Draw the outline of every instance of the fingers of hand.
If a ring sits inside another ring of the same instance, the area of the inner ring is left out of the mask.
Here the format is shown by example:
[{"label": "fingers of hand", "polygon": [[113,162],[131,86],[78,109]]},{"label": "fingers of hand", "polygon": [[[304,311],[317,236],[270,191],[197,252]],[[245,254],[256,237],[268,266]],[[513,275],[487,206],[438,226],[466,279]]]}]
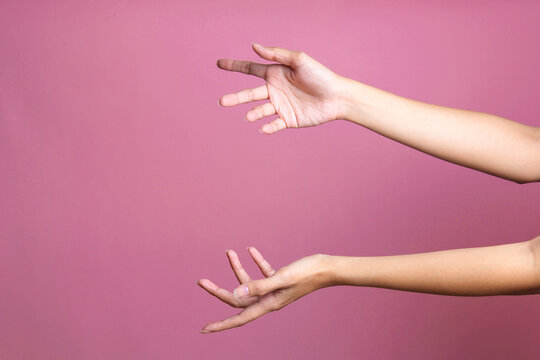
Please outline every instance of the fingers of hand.
[{"label": "fingers of hand", "polygon": [[287,126],[284,120],[280,118],[279,118],[269,123],[264,125],[261,129],[261,133],[269,135],[276,133],[276,132],[284,129],[288,127]]},{"label": "fingers of hand", "polygon": [[250,298],[238,299],[233,296],[233,294],[226,290],[219,287],[208,279],[202,279],[198,281],[199,286],[201,287],[209,293],[224,302],[233,307],[239,308],[248,306],[257,300],[256,298]]},{"label": "fingers of hand", "polygon": [[263,257],[259,251],[255,248],[251,246],[248,250],[248,251],[255,262],[265,277],[269,277],[273,275],[275,271],[271,266]]},{"label": "fingers of hand", "polygon": [[241,326],[260,317],[261,316],[271,311],[271,309],[264,304],[258,302],[249,306],[240,313],[226,319],[222,321],[211,323],[207,325],[202,329],[201,333],[207,333],[220,331],[232,328]]},{"label": "fingers of hand", "polygon": [[234,250],[227,250],[227,256],[232,269],[236,277],[240,283],[241,284],[251,281],[250,277],[241,264],[241,263],[238,256]]},{"label": "fingers of hand", "polygon": [[220,100],[220,104],[223,106],[234,106],[240,104],[256,101],[262,100],[269,99],[268,86],[264,85],[256,88],[243,90],[239,92],[231,94],[224,95]]},{"label": "fingers of hand", "polygon": [[276,110],[274,106],[270,101],[266,103],[258,106],[249,111],[246,115],[245,119],[248,121],[255,121],[261,118],[269,116],[276,114]]},{"label": "fingers of hand", "polygon": [[294,67],[298,65],[301,59],[304,54],[301,52],[289,50],[277,47],[266,47],[259,44],[253,44],[252,46],[254,50],[260,57],[270,61],[278,62],[288,66]]},{"label": "fingers of hand", "polygon": [[268,65],[264,64],[257,63],[249,61],[245,61],[228,59],[219,59],[217,63],[218,67],[224,70],[239,72],[256,76],[263,78],[266,72]]},{"label": "fingers of hand", "polygon": [[281,288],[285,285],[283,282],[281,277],[276,274],[275,275],[262,279],[256,280],[243,284],[235,289],[233,293],[233,296],[238,299],[242,299],[250,297],[258,296],[262,296],[271,292],[277,290]]}]

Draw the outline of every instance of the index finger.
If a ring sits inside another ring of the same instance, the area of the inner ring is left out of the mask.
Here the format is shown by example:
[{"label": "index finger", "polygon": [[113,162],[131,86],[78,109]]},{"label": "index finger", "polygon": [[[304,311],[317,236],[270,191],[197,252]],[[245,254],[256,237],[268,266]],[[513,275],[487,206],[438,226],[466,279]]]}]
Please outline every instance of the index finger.
[{"label": "index finger", "polygon": [[240,72],[260,77],[260,78],[264,78],[268,65],[247,61],[236,60],[228,59],[219,59],[217,63],[218,67],[224,70],[231,71]]},{"label": "index finger", "polygon": [[267,277],[274,275],[275,271],[272,267],[257,249],[253,247],[248,247],[248,251],[264,276]]}]

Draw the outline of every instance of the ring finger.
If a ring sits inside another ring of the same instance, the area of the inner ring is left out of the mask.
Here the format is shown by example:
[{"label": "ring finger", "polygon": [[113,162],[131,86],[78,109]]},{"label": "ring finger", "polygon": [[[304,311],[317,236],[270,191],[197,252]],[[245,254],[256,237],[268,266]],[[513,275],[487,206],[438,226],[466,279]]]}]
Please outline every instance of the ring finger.
[{"label": "ring finger", "polygon": [[274,106],[271,102],[267,102],[267,103],[257,106],[248,112],[245,117],[247,121],[255,121],[264,117],[270,116],[276,114],[276,110]]}]

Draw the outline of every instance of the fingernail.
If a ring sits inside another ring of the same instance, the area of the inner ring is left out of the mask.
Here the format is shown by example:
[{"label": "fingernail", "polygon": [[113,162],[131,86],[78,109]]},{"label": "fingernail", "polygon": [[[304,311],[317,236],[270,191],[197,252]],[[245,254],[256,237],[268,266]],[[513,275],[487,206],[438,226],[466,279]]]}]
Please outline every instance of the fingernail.
[{"label": "fingernail", "polygon": [[208,330],[204,330],[204,329],[200,331],[200,333],[205,334],[211,333],[212,332]]},{"label": "fingernail", "polygon": [[246,286],[241,286],[237,288],[236,288],[233,293],[234,297],[238,298],[247,297],[249,294],[249,288]]}]

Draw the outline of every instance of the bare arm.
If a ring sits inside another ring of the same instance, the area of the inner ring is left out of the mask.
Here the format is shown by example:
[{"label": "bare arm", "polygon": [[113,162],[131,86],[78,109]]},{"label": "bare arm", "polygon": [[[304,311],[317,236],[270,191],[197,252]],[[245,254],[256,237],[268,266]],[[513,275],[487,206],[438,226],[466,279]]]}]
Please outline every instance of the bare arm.
[{"label": "bare arm", "polygon": [[332,284],[337,285],[351,285],[377,287],[417,292],[462,296],[510,295],[537,293],[540,289],[540,267],[536,260],[540,238],[531,241],[487,247],[471,248],[406,255],[375,257],[331,257],[328,266]]},{"label": "bare arm", "polygon": [[484,113],[451,108],[429,104],[401,97],[349,79],[344,79],[343,112],[344,118],[411,147],[448,161],[520,183],[531,182],[540,180],[540,129],[528,126],[497,116]]},{"label": "bare arm", "polygon": [[252,47],[258,55],[264,59],[277,62],[272,64],[262,64],[246,61],[219,59],[218,66],[225,70],[240,72],[264,78],[266,85],[223,96],[219,101],[222,106],[231,106],[261,100],[270,100],[246,113],[246,120],[253,121],[269,116],[278,115],[275,119],[261,127],[261,133],[272,134],[283,129],[314,126],[338,119],[348,120],[372,130],[384,136],[442,159],[520,183],[540,181],[540,128],[528,126],[494,115],[433,105],[401,97],[367,85],[337,75],[305,53],[278,48],[264,47],[256,44]]},{"label": "bare arm", "polygon": [[228,251],[228,256],[233,270],[241,284],[232,294],[206,279],[199,280],[199,285],[211,294],[233,307],[244,308],[243,311],[222,321],[210,323],[203,328],[202,333],[216,332],[243,325],[269,312],[278,310],[304,296],[321,288],[342,285],[374,287],[416,292],[462,296],[517,295],[540,293],[540,236],[531,241],[488,247],[472,248],[397,256],[369,257],[351,257],[320,255],[314,255],[303,258],[275,271],[255,248],[249,248],[249,252],[266,278],[258,280],[252,280],[242,267],[237,255],[234,251]]}]

